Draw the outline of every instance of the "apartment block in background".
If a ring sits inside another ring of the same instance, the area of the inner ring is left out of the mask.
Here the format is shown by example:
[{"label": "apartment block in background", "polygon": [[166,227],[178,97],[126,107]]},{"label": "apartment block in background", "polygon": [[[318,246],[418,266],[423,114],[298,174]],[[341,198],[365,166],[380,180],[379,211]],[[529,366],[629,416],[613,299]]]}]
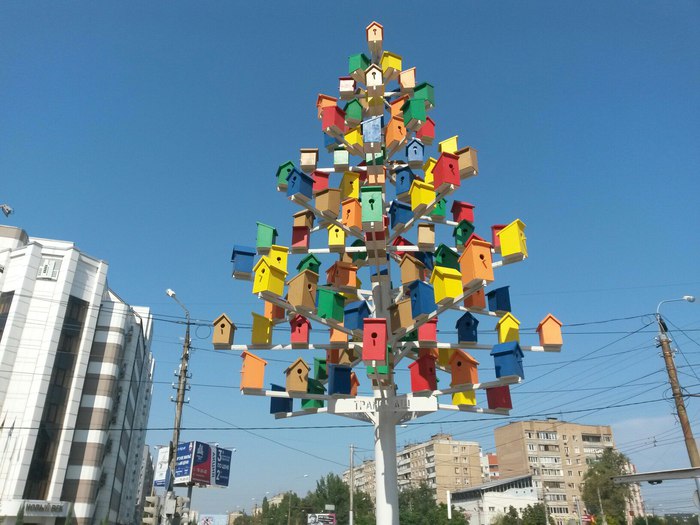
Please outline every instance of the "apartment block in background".
[{"label": "apartment block in background", "polygon": [[148,308],[131,307],[109,289],[107,282],[108,263],[83,253],[71,242],[32,238],[19,228],[0,226],[0,480],[0,519],[11,520],[23,507],[25,523],[62,524],[70,513],[80,525],[106,520],[110,523],[133,523],[140,513],[139,481],[143,461],[145,430],[150,408],[153,371],[153,360],[150,350],[152,319]]}]

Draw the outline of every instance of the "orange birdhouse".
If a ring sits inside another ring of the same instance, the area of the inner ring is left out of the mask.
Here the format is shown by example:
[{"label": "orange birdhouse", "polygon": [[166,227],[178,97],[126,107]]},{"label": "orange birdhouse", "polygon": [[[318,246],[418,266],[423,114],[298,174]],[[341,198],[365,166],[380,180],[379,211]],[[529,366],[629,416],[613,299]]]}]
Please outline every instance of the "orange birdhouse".
[{"label": "orange birdhouse", "polygon": [[233,343],[233,339],[236,327],[224,312],[213,322],[212,341],[214,349],[229,349]]},{"label": "orange birdhouse", "polygon": [[310,367],[302,358],[299,358],[291,364],[285,371],[286,377],[286,391],[291,392],[307,392],[308,382],[308,378]]},{"label": "orange birdhouse", "polygon": [[480,287],[480,289],[468,296],[464,300],[464,305],[466,308],[477,309],[482,310],[486,308],[486,301],[484,289]]},{"label": "orange birdhouse", "polygon": [[451,386],[455,386],[465,384],[474,384],[478,383],[478,368],[479,362],[469,354],[457,348],[454,352],[449,361],[452,377]]},{"label": "orange birdhouse", "polygon": [[264,317],[273,320],[277,320],[284,319],[285,315],[285,310],[279,306],[265,300],[264,305]]},{"label": "orange birdhouse", "polygon": [[360,382],[355,373],[356,372],[351,372],[351,388],[350,395],[352,396],[356,396],[359,388]]},{"label": "orange birdhouse", "polygon": [[359,200],[355,198],[347,198],[342,203],[342,224],[351,229],[362,230],[362,208]]},{"label": "orange birdhouse", "polygon": [[243,359],[243,364],[241,368],[241,373],[240,388],[262,389],[264,386],[264,375],[267,362],[261,358],[249,352],[245,351],[240,354]]},{"label": "orange birdhouse", "polygon": [[357,277],[358,268],[352,264],[341,261],[336,261],[326,272],[326,278],[328,283],[340,287],[348,287],[355,288],[358,286]]},{"label": "orange birdhouse", "polygon": [[477,236],[472,234],[467,241],[465,248],[459,259],[460,270],[462,275],[462,283],[465,288],[484,280],[490,283],[495,280],[492,264],[491,244]]},{"label": "orange birdhouse", "polygon": [[539,335],[540,345],[547,347],[561,347],[563,343],[563,339],[561,329],[562,323],[555,317],[552,314],[548,314],[538,325],[536,330]]}]

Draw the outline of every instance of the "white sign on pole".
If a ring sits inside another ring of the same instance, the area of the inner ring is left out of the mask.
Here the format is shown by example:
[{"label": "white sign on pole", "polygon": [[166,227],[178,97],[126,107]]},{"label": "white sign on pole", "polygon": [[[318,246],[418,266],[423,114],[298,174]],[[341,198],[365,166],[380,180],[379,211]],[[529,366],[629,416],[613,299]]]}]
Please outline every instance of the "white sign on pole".
[{"label": "white sign on pole", "polygon": [[169,477],[169,447],[159,447],[156,465],[154,472],[154,478],[153,485],[156,487],[164,487],[168,485]]},{"label": "white sign on pole", "polygon": [[383,411],[392,412],[432,412],[438,410],[438,402],[437,398],[432,396],[424,397],[416,397],[410,396],[394,397],[389,400],[381,398],[367,397],[358,396],[354,398],[330,400],[329,405],[328,412],[337,414],[348,413],[362,413]]}]

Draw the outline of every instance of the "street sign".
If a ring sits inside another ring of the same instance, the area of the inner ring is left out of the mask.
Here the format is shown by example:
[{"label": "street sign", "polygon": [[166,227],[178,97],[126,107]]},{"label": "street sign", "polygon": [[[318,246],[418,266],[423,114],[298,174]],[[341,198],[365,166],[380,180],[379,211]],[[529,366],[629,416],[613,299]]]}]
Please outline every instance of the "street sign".
[{"label": "street sign", "polygon": [[394,397],[389,401],[385,399],[365,396],[357,396],[354,398],[330,400],[328,412],[337,414],[348,413],[375,413],[379,411],[396,412],[432,412],[438,410],[438,403],[437,398],[433,396],[419,397],[408,396]]},{"label": "street sign", "polygon": [[167,487],[170,475],[169,462],[169,447],[159,447],[156,465],[154,472],[154,476],[153,487]]},{"label": "street sign", "polygon": [[207,485],[222,487],[228,487],[229,481],[232,455],[232,451],[197,441],[178,444],[177,451],[174,483],[178,486],[185,486],[190,484]]},{"label": "street sign", "polygon": [[174,484],[182,486],[186,485],[190,482],[191,476],[191,468],[193,447],[195,442],[186,442],[184,443],[178,443],[176,451],[176,459],[174,477]]},{"label": "street sign", "polygon": [[212,471],[211,484],[215,486],[226,487],[228,486],[230,473],[232,454],[232,450],[223,449],[218,447],[214,447],[214,451],[212,465]]},{"label": "street sign", "polygon": [[307,524],[315,524],[336,525],[336,514],[309,514],[307,517]]}]

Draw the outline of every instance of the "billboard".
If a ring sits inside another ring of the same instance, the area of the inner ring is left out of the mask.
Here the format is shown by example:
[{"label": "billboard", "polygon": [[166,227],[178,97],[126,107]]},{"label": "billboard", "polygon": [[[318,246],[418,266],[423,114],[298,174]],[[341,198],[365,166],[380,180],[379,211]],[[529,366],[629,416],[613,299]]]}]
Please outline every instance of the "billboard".
[{"label": "billboard", "polygon": [[168,485],[170,472],[169,465],[169,447],[159,447],[156,464],[154,471],[153,487],[165,487]]},{"label": "billboard", "polygon": [[204,515],[200,514],[199,518],[198,525],[227,525],[228,521],[228,515],[224,514],[217,515],[215,514],[210,514]]},{"label": "billboard", "polygon": [[317,524],[336,525],[336,515],[332,513],[328,514],[309,514],[307,517],[307,524]]},{"label": "billboard", "polygon": [[192,484],[203,485],[211,485],[223,487],[228,486],[232,451],[197,441],[178,443],[176,459],[174,484],[181,486]]}]

